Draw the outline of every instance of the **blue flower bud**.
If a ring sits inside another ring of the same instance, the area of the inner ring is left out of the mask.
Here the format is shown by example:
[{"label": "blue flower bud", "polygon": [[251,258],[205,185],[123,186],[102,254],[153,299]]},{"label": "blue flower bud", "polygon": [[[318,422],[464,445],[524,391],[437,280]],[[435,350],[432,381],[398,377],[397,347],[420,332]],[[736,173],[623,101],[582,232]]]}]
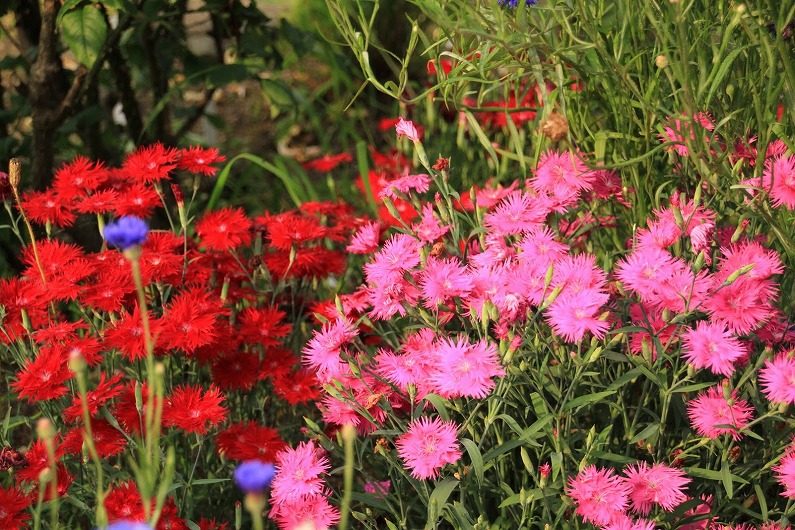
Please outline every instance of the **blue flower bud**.
[{"label": "blue flower bud", "polygon": [[140,246],[146,239],[149,229],[145,221],[135,216],[125,216],[105,226],[103,234],[106,241],[111,245],[121,250],[126,250],[131,247]]},{"label": "blue flower bud", "polygon": [[240,489],[247,493],[257,493],[262,492],[269,487],[275,475],[275,469],[273,465],[256,460],[249,460],[240,464],[236,469],[234,473],[234,478],[235,482]]}]

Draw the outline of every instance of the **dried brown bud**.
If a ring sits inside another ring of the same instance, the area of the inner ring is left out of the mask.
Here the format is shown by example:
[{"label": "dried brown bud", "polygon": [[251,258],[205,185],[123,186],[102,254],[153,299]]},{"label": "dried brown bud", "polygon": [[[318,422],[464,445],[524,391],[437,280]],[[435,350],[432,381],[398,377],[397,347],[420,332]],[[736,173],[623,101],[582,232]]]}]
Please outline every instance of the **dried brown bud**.
[{"label": "dried brown bud", "polygon": [[439,171],[443,171],[449,168],[449,164],[450,160],[448,158],[440,157],[436,160],[436,161],[432,167],[434,170]]},{"label": "dried brown bud", "polygon": [[3,447],[0,451],[0,471],[7,471],[11,469],[20,469],[28,466],[27,458],[14,449],[7,447]]},{"label": "dried brown bud", "polygon": [[557,112],[553,111],[541,122],[541,132],[553,141],[559,141],[567,135],[569,129],[567,120],[563,115]]},{"label": "dried brown bud", "polygon": [[17,190],[19,186],[21,181],[22,171],[22,166],[21,161],[17,158],[12,158],[9,162],[9,174],[8,176],[10,185],[13,189]]}]

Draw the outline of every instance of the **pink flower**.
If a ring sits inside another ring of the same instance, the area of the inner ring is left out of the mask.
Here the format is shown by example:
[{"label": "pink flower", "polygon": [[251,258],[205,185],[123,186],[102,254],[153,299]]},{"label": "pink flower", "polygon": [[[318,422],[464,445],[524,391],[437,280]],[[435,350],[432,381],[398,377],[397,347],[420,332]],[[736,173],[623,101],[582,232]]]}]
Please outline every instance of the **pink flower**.
[{"label": "pink flower", "polygon": [[343,348],[359,334],[357,330],[348,320],[340,318],[334,322],[326,323],[320,331],[315,331],[313,336],[303,349],[303,363],[315,369],[318,380],[322,382],[327,382],[347,374],[350,370],[348,364],[344,362],[341,356]]},{"label": "pink flower", "polygon": [[572,198],[576,199],[580,190],[590,190],[597,175],[586,166],[579,153],[564,152],[560,153],[549,151],[541,155],[535,174],[535,178],[530,182],[534,189],[539,192],[544,193],[567,202]]},{"label": "pink flower", "polygon": [[596,256],[590,254],[567,255],[554,263],[554,273],[552,283],[554,287],[565,286],[564,293],[570,293],[588,289],[601,289],[604,285],[606,281],[606,274],[596,263]]},{"label": "pink flower", "polygon": [[576,506],[576,513],[586,521],[596,525],[605,526],[624,518],[629,499],[630,488],[625,479],[616,475],[612,469],[601,468],[591,465],[584,469],[575,477],[570,478],[567,489],[567,493],[573,500]]},{"label": "pink flower", "polygon": [[324,489],[323,481],[320,476],[329,471],[330,465],[327,459],[313,442],[302,442],[295,448],[285,448],[276,455],[276,474],[271,486],[271,499],[276,504],[280,504],[299,501],[302,497],[321,495]]},{"label": "pink flower", "polygon": [[771,302],[778,296],[778,290],[775,284],[769,280],[759,281],[741,276],[730,285],[715,290],[703,303],[703,308],[710,316],[710,320],[724,324],[733,332],[737,334],[746,334],[752,331],[771,318],[774,312]]},{"label": "pink flower", "polygon": [[438,418],[430,419],[425,416],[412,421],[409,425],[408,432],[398,437],[396,444],[399,455],[411,472],[412,476],[418,479],[428,479],[435,478],[446,464],[452,464],[458,461],[462,455],[459,442],[457,440],[457,425],[451,421],[443,421]]},{"label": "pink flower", "polygon": [[725,325],[700,321],[697,326],[686,331],[683,336],[683,354],[688,363],[698,369],[707,368],[714,374],[729,376],[735,372],[735,362],[748,354],[745,347],[737,338],[727,331]]},{"label": "pink flower", "polygon": [[466,269],[456,257],[441,260],[431,257],[427,260],[425,268],[420,275],[420,287],[428,309],[435,309],[438,305],[446,302],[455,297],[465,296],[472,288],[472,281]]},{"label": "pink flower", "polygon": [[504,372],[499,360],[499,356],[494,345],[484,340],[471,344],[466,336],[462,335],[455,340],[448,338],[441,340],[436,346],[435,352],[436,364],[431,380],[435,392],[447,398],[465,397],[484,398],[494,389],[495,383],[492,378],[503,376]]},{"label": "pink flower", "polygon": [[503,236],[519,234],[539,227],[550,211],[546,202],[537,197],[521,191],[515,191],[502,200],[495,208],[484,217],[484,223],[492,235]]},{"label": "pink flower", "polygon": [[273,506],[268,516],[275,521],[281,530],[295,530],[301,528],[310,528],[314,530],[327,530],[337,523],[340,517],[338,509],[332,506],[328,500],[332,495],[328,490],[323,489],[320,493],[313,495],[298,497]]},{"label": "pink flower", "polygon": [[367,482],[364,485],[364,491],[369,494],[374,495],[381,497],[385,497],[389,492],[391,488],[391,482],[392,481],[388,480],[381,481]]},{"label": "pink flower", "polygon": [[678,527],[678,530],[700,530],[707,529],[714,520],[713,518],[703,516],[710,514],[712,510],[711,506],[712,500],[712,496],[701,496],[701,504],[685,512],[684,516],[684,520],[699,518],[697,521],[685,524]]},{"label": "pink flower", "polygon": [[418,265],[420,261],[419,250],[420,244],[418,240],[411,236],[404,234],[395,234],[388,240],[376,254],[373,260],[364,267],[366,279],[370,283],[392,283],[402,277],[404,271],[408,270]]},{"label": "pink flower", "polygon": [[389,281],[381,281],[368,290],[368,301],[372,304],[372,309],[369,314],[373,318],[380,320],[387,320],[398,314],[402,316],[407,315],[406,306],[416,306],[419,300],[420,292],[416,287],[401,277],[396,277]]},{"label": "pink flower", "polygon": [[434,242],[442,237],[449,231],[449,227],[441,224],[434,214],[434,209],[431,203],[426,203],[422,208],[421,217],[420,222],[412,225],[412,229],[420,240],[427,243]]},{"label": "pink flower", "polygon": [[569,293],[565,291],[548,307],[546,314],[546,320],[552,328],[554,334],[563,338],[568,342],[577,343],[582,340],[586,332],[590,332],[599,339],[603,337],[609,325],[606,321],[597,318],[601,308],[608,301],[608,295],[594,289],[585,289],[577,292]]},{"label": "pink flower", "polygon": [[690,481],[683,471],[658,463],[650,466],[644,462],[639,462],[638,464],[630,465],[624,472],[626,476],[626,482],[631,488],[629,496],[633,510],[642,515],[648,515],[653,505],[657,504],[667,511],[671,511],[688,498],[682,490]]},{"label": "pink flower", "polygon": [[790,210],[795,209],[795,155],[793,156],[780,156],[766,161],[765,168],[762,177],[762,187],[768,189],[773,203],[776,207],[784,205]]},{"label": "pink flower", "polygon": [[725,281],[731,274],[745,266],[752,265],[753,267],[741,277],[757,280],[765,280],[784,271],[784,267],[780,257],[775,250],[765,248],[759,243],[755,241],[746,241],[741,243],[721,248],[722,257],[720,261],[720,269],[716,276],[720,282]]},{"label": "pink flower", "polygon": [[688,403],[688,413],[692,427],[702,436],[713,439],[725,434],[731,435],[735,440],[739,440],[742,436],[739,431],[745,427],[753,416],[753,411],[746,401],[738,399],[736,390],[731,391],[731,396],[728,400],[724,397],[723,388],[720,384],[709,388]]},{"label": "pink flower", "polygon": [[776,475],[776,479],[784,488],[783,496],[791,499],[795,499],[795,451],[790,450],[779,462],[773,469]]},{"label": "pink flower", "polygon": [[624,516],[620,516],[613,522],[604,527],[603,530],[655,530],[655,525],[653,521],[643,520],[645,519],[634,520],[625,515]]},{"label": "pink flower", "polygon": [[764,367],[760,370],[759,379],[763,386],[763,392],[772,403],[791,404],[795,403],[795,360],[790,353],[785,352],[778,355],[775,359],[766,361]]},{"label": "pink flower", "polygon": [[413,175],[407,175],[388,182],[386,186],[379,192],[379,196],[382,200],[387,197],[393,199],[399,199],[397,192],[408,194],[412,191],[416,191],[422,193],[429,190],[431,179],[427,174],[417,174]]},{"label": "pink flower", "polygon": [[[675,143],[667,150],[674,151],[680,156],[685,157],[689,155],[689,150],[686,144],[685,135],[692,144],[696,141],[696,131],[703,135],[703,131],[712,131],[715,127],[714,122],[708,114],[701,112],[695,115],[692,120],[668,119],[668,125],[664,127],[664,132],[659,135],[660,141]],[[703,142],[709,144],[710,140],[707,136],[703,136]]]},{"label": "pink flower", "polygon": [[377,250],[379,241],[380,231],[380,224],[376,222],[369,222],[358,228],[351,238],[350,242],[346,249],[348,252],[356,254],[369,254]]},{"label": "pink flower", "polygon": [[412,121],[400,117],[395,127],[396,132],[398,139],[402,136],[406,137],[413,142],[416,143],[420,140],[418,131],[416,127]]},{"label": "pink flower", "polygon": [[662,282],[672,277],[673,273],[684,265],[681,261],[675,258],[666,250],[648,246],[643,246],[633,251],[631,255],[621,261],[617,267],[616,272],[617,276],[626,287],[634,292],[645,302],[654,303],[658,298],[658,293]]},{"label": "pink flower", "polygon": [[547,226],[543,226],[532,229],[525,234],[519,245],[520,252],[518,256],[520,263],[527,265],[529,269],[538,274],[545,275],[549,266],[565,256],[569,249],[568,245],[557,241],[554,235]]}]

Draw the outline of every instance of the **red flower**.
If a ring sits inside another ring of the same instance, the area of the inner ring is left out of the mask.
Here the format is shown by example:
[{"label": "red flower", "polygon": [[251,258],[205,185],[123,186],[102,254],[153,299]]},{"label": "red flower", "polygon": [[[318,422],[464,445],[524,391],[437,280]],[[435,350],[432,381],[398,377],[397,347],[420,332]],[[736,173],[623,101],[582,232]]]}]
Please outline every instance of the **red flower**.
[{"label": "red flower", "polygon": [[113,211],[115,205],[119,200],[119,192],[109,189],[96,192],[88,196],[82,198],[77,203],[75,207],[77,212],[85,214],[104,214]]},{"label": "red flower", "polygon": [[148,388],[146,384],[141,385],[141,390],[140,390],[142,402],[140,412],[137,408],[135,394],[136,382],[132,382],[123,387],[113,409],[113,416],[128,433],[141,433],[142,431],[146,408],[150,399]]},{"label": "red flower", "polygon": [[143,252],[141,258],[142,275],[146,283],[160,282],[173,283],[178,283],[181,278],[184,259],[183,254],[183,240],[170,231],[151,231],[148,236],[143,246]]},{"label": "red flower", "polygon": [[219,169],[211,164],[224,162],[227,158],[219,153],[218,148],[205,148],[194,146],[189,148],[180,150],[179,155],[178,168],[182,170],[207,176],[215,176]]},{"label": "red flower", "polygon": [[22,198],[22,207],[30,220],[43,224],[48,223],[61,227],[68,227],[72,225],[76,219],[75,215],[71,210],[72,205],[71,201],[60,196],[52,190],[38,192],[29,192],[24,194]]},{"label": "red flower", "polygon": [[64,383],[70,379],[72,375],[63,356],[55,349],[51,348],[41,349],[35,360],[27,360],[21,371],[17,373],[17,380],[11,385],[21,398],[25,398],[30,402],[37,402],[57,398],[67,393],[67,389]]},{"label": "red flower", "polygon": [[237,351],[232,352],[220,355],[213,363],[211,370],[213,382],[221,388],[225,390],[246,390],[251,389],[256,382],[260,379],[260,361],[257,355],[249,353]]},{"label": "red flower", "polygon": [[341,154],[332,155],[326,154],[321,157],[303,164],[304,169],[322,172],[329,172],[331,171],[341,164],[352,162],[352,158],[350,154],[346,153],[339,153]]},{"label": "red flower", "polygon": [[320,397],[320,386],[318,381],[313,372],[306,369],[302,369],[292,373],[279,373],[273,380],[274,390],[277,395],[292,405],[312,402]]},{"label": "red flower", "polygon": [[203,247],[209,250],[220,251],[232,250],[238,247],[251,244],[251,232],[252,222],[246,216],[241,208],[226,208],[205,215],[196,225],[196,231]]},{"label": "red flower", "polygon": [[173,499],[169,498],[166,501],[163,507],[160,518],[156,526],[156,530],[190,530],[185,521],[178,516],[179,511]]},{"label": "red flower", "polygon": [[[141,313],[137,304],[134,309],[133,313],[128,313],[118,321],[113,327],[106,331],[105,338],[105,346],[111,349],[118,349],[127,360],[132,361],[145,358],[146,354],[143,327],[141,319]],[[154,337],[158,335],[160,322],[149,313],[150,334]]]},{"label": "red flower", "polygon": [[240,337],[243,343],[254,344],[260,344],[264,346],[274,346],[280,344],[282,339],[290,334],[292,327],[290,323],[284,321],[286,313],[273,307],[266,307],[264,308],[248,308],[243,310],[238,317]]},{"label": "red flower", "polygon": [[122,166],[122,170],[129,176],[139,182],[146,183],[150,183],[169,178],[169,173],[177,167],[177,162],[180,157],[180,152],[173,148],[167,148],[157,142],[156,144],[140,148],[126,158]]},{"label": "red flower", "polygon": [[104,502],[109,522],[121,520],[144,521],[145,515],[143,502],[134,481],[130,480],[112,488],[106,497]]},{"label": "red flower", "polygon": [[0,488],[0,528],[7,530],[21,530],[29,528],[27,522],[31,517],[26,510],[31,505],[32,497],[26,495],[17,488],[12,487],[10,488]]},{"label": "red flower", "polygon": [[190,433],[205,434],[211,426],[217,425],[225,420],[227,411],[223,405],[224,397],[218,388],[212,384],[208,390],[203,392],[200,386],[184,385],[176,388],[166,402],[163,414],[163,424],[168,427],[176,427]]},{"label": "red flower", "polygon": [[37,482],[39,478],[40,473],[49,466],[49,462],[46,447],[42,440],[36,440],[24,454],[26,465],[20,468],[15,471],[15,477],[18,482],[22,481]]},{"label": "red flower", "polygon": [[[123,434],[110,425],[107,421],[100,419],[93,419],[91,422],[92,440],[95,448],[100,458],[108,458],[123,452],[127,444],[126,439]],[[77,455],[81,453],[84,441],[84,426],[78,426],[69,431],[64,438],[64,440],[59,449],[62,454],[73,454]]]},{"label": "red flower", "polygon": [[298,215],[291,212],[268,217],[265,222],[268,229],[268,236],[273,247],[283,250],[289,250],[295,245],[323,238],[326,234],[326,228],[320,225],[315,218]]},{"label": "red flower", "polygon": [[217,434],[216,439],[219,454],[231,460],[243,461],[255,459],[271,463],[275,461],[276,454],[287,446],[276,429],[259,425],[252,421],[235,423]]},{"label": "red flower", "polygon": [[78,156],[69,163],[65,164],[55,172],[53,183],[53,188],[58,195],[70,201],[77,198],[83,198],[87,193],[97,189],[108,180],[109,172],[102,162],[94,162],[83,156]]},{"label": "red flower", "polygon": [[200,530],[229,530],[229,527],[227,523],[220,523],[213,519],[209,519],[202,517],[197,523]]},{"label": "red flower", "polygon": [[285,348],[269,348],[262,364],[262,377],[274,379],[287,374],[292,371],[295,366],[299,365],[299,359],[289,350]]},{"label": "red flower", "polygon": [[[90,417],[95,417],[103,405],[123,392],[123,387],[119,384],[122,378],[122,374],[118,373],[107,379],[103,372],[95,389],[91,390],[86,393],[86,401]],[[75,421],[82,418],[83,411],[81,399],[79,395],[73,398],[72,405],[64,409],[63,414],[64,418],[68,421]]]},{"label": "red flower", "polygon": [[110,312],[115,312],[121,309],[123,298],[128,294],[134,291],[134,286],[130,273],[121,272],[112,269],[108,272],[103,272],[89,285],[84,286],[78,297],[82,304],[96,310]]},{"label": "red flower", "polygon": [[212,342],[218,333],[217,322],[225,313],[219,298],[210,298],[208,293],[198,288],[194,288],[176,295],[169,303],[162,318],[162,324],[160,338],[165,348],[170,349],[179,348],[191,354],[198,348]]},{"label": "red flower", "polygon": [[136,183],[119,191],[119,195],[117,200],[114,205],[113,211],[118,216],[132,215],[144,218],[149,217],[154,209],[160,205],[160,199],[152,187]]}]

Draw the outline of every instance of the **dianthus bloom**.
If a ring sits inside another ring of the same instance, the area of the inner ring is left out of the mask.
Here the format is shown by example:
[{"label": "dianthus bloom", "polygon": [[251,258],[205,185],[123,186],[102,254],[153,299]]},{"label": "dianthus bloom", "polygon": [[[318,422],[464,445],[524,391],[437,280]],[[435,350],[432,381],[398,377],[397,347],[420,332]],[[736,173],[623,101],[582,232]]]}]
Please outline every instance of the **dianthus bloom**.
[{"label": "dianthus bloom", "polygon": [[683,336],[683,355],[688,362],[696,368],[708,368],[712,373],[725,376],[729,376],[735,372],[735,362],[747,355],[746,347],[734,336],[729,332],[723,324],[700,321],[697,326],[686,331]]},{"label": "dianthus bloom", "polygon": [[570,478],[567,489],[567,493],[573,500],[576,506],[576,513],[586,521],[598,525],[605,526],[624,518],[631,490],[625,478],[616,475],[612,469],[601,468],[591,465],[584,469],[575,477]]},{"label": "dianthus bloom", "polygon": [[196,231],[203,247],[209,250],[220,251],[232,250],[238,247],[250,244],[252,223],[240,208],[226,208],[207,214],[196,223]]},{"label": "dianthus bloom", "polygon": [[795,499],[795,451],[791,451],[785,455],[773,469],[776,475],[776,479],[784,488],[782,495],[790,499]]},{"label": "dianthus bloom", "polygon": [[446,464],[453,464],[461,458],[462,454],[457,437],[457,425],[452,421],[443,421],[438,418],[419,417],[410,423],[408,431],[397,438],[396,444],[399,455],[411,472],[412,476],[418,479],[428,479],[435,478]]},{"label": "dianthus bloom", "polygon": [[32,497],[26,495],[21,491],[15,488],[4,489],[0,487],[0,527],[6,530],[21,530],[29,527],[27,522],[30,517],[26,509],[31,505]]},{"label": "dianthus bloom", "polygon": [[272,483],[272,499],[277,504],[288,502],[295,502],[303,497],[319,495],[324,488],[321,476],[329,470],[330,466],[328,459],[322,454],[322,450],[312,442],[302,442],[295,448],[287,448],[278,453],[276,460],[276,467],[277,473]]},{"label": "dianthus bloom", "polygon": [[728,401],[724,396],[722,385],[717,385],[700,394],[688,403],[688,413],[692,427],[701,435],[713,439],[725,434],[730,434],[736,441],[742,437],[739,431],[745,427],[753,416],[752,409],[747,402],[737,397],[737,391],[733,390]]},{"label": "dianthus bloom", "polygon": [[420,285],[428,309],[435,309],[440,304],[448,301],[455,297],[464,297],[472,288],[472,280],[468,274],[466,269],[457,258],[449,258],[442,260],[431,257],[427,260],[424,270],[421,274]]},{"label": "dianthus bloom", "polygon": [[762,389],[767,398],[774,403],[787,404],[791,404],[795,403],[795,359],[788,353],[782,353],[772,360],[767,360],[764,367],[760,370],[759,379],[762,383],[763,387]]},{"label": "dianthus bloom", "polygon": [[432,382],[437,393],[447,398],[464,397],[485,398],[496,385],[492,378],[504,375],[504,371],[500,365],[498,353],[494,345],[484,340],[471,344],[466,336],[460,336],[457,340],[449,339],[442,340],[435,348],[435,355],[437,368],[432,376]]},{"label": "dianthus bloom", "polygon": [[608,295],[595,289],[584,289],[576,292],[563,292],[550,306],[547,311],[546,319],[552,328],[554,333],[570,342],[577,343],[582,340],[586,332],[590,332],[599,339],[603,337],[609,325],[606,321],[597,318],[599,310],[608,301]]},{"label": "dianthus bloom", "polygon": [[177,427],[187,432],[201,434],[205,434],[209,428],[222,422],[226,417],[227,411],[222,404],[225,398],[217,387],[212,386],[204,393],[200,387],[187,385],[176,388],[166,402],[163,413],[163,422],[165,426]]},{"label": "dianthus bloom", "polygon": [[326,383],[349,372],[349,368],[342,358],[344,347],[356,337],[358,333],[357,329],[346,319],[339,319],[330,323],[326,323],[320,331],[316,331],[303,350],[303,362],[315,371],[319,381]]},{"label": "dianthus bloom", "polygon": [[395,126],[396,133],[398,138],[402,136],[406,137],[410,140],[415,143],[419,142],[419,134],[417,129],[415,125],[412,121],[403,119],[401,116]]},{"label": "dianthus bloom", "polygon": [[765,169],[762,178],[762,183],[763,187],[769,190],[772,201],[775,206],[785,206],[790,210],[795,209],[795,156],[780,156],[766,162]]},{"label": "dianthus bloom", "polygon": [[688,498],[683,491],[690,480],[683,471],[663,464],[654,464],[650,466],[644,462],[628,466],[624,472],[626,476],[626,482],[630,489],[629,497],[633,510],[643,515],[648,515],[651,510],[653,504],[657,504],[667,511],[671,511]]},{"label": "dianthus bloom", "polygon": [[413,191],[422,193],[428,191],[431,182],[430,177],[426,174],[415,174],[401,177],[391,181],[379,192],[379,198],[384,199],[384,198],[399,199],[398,192],[408,194]]},{"label": "dianthus bloom", "polygon": [[369,222],[358,228],[351,238],[346,250],[351,253],[358,254],[368,254],[377,250],[378,246],[380,231],[380,225],[376,222]]},{"label": "dianthus bloom", "polygon": [[327,530],[339,521],[340,516],[339,510],[331,505],[327,499],[332,495],[326,489],[317,494],[298,498],[275,505],[268,515],[275,520],[280,529],[287,530],[295,530],[303,528],[318,530]]},{"label": "dianthus bloom", "polygon": [[634,520],[627,516],[621,516],[604,528],[603,530],[655,530],[655,525],[653,521],[643,520],[644,519]]}]

